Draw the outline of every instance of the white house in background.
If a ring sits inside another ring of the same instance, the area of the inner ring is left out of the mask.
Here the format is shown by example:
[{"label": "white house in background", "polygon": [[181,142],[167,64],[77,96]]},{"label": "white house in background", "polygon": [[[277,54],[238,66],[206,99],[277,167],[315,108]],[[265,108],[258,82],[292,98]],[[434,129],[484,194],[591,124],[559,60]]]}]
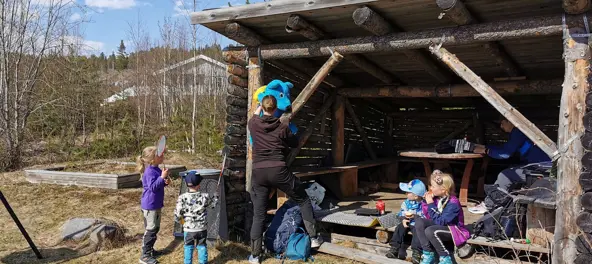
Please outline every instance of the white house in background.
[{"label": "white house in background", "polygon": [[[159,89],[152,90],[167,96],[171,94],[178,96],[186,96],[192,95],[195,88],[198,95],[225,95],[229,85],[225,64],[209,57],[204,55],[199,55],[194,57],[169,66],[154,72],[153,75],[156,77]],[[138,87],[131,86],[104,99],[104,103],[112,103],[119,100],[124,100],[130,97],[134,97],[138,95],[147,94],[143,91],[149,92],[151,87],[143,86]],[[193,86],[196,82],[196,87]]]}]

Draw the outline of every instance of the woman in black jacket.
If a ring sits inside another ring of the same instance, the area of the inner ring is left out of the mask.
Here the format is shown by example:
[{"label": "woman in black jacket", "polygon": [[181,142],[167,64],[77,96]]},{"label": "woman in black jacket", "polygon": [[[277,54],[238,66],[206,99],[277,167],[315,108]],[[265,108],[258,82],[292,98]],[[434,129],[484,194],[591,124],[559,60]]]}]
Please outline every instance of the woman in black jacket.
[{"label": "woman in black jacket", "polygon": [[[262,237],[269,193],[271,188],[276,188],[287,194],[292,200],[299,204],[305,227],[311,238],[311,248],[319,247],[322,241],[317,235],[311,202],[305,190],[305,186],[289,170],[286,163],[286,158],[291,148],[298,147],[298,138],[291,131],[288,126],[288,121],[283,122],[273,116],[277,108],[277,100],[269,94],[262,99],[262,105],[258,107],[248,124],[248,128],[252,139],[253,162],[252,181],[252,188],[250,192],[254,210],[252,226],[250,234],[251,240],[251,255],[249,259],[249,263],[259,263],[259,259],[262,249]],[[262,110],[264,116],[259,116]]]}]

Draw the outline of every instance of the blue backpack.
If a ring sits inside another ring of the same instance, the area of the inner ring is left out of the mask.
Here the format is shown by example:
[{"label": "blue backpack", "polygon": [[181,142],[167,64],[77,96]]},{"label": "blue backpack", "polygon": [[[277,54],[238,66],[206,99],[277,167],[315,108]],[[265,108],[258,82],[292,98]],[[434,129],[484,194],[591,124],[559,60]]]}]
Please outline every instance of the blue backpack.
[{"label": "blue backpack", "polygon": [[297,228],[303,224],[303,222],[299,206],[290,200],[289,200],[277,210],[275,215],[265,234],[265,240],[264,244],[269,251],[276,254],[280,254],[284,253],[290,237],[294,233],[296,232]]},{"label": "blue backpack", "polygon": [[311,255],[311,243],[309,235],[303,229],[299,227],[295,233],[291,234],[288,240],[288,244],[287,244],[285,252],[284,257],[291,260],[301,260],[306,261],[309,259],[314,260]]}]

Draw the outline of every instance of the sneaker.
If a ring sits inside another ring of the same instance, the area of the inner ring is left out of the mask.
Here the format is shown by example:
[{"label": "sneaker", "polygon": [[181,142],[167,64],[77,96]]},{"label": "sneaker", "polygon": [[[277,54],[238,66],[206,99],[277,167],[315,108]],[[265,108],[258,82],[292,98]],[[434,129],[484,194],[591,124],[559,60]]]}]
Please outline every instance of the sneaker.
[{"label": "sneaker", "polygon": [[260,261],[259,257],[256,257],[252,255],[250,255],[248,259],[248,262],[252,264],[259,264],[260,262]]},{"label": "sneaker", "polygon": [[165,255],[164,251],[161,251],[153,250],[151,254],[153,258],[154,257],[157,257]]},{"label": "sneaker", "polygon": [[434,264],[436,261],[436,256],[435,252],[423,251],[423,253],[421,257],[421,261],[420,264]]},{"label": "sneaker", "polygon": [[323,240],[320,236],[319,236],[315,238],[311,238],[311,248],[318,248],[322,245],[324,241]]},{"label": "sneaker", "polygon": [[411,262],[414,264],[420,264],[422,255],[422,252],[420,250],[414,249],[412,251]]},{"label": "sneaker", "polygon": [[453,264],[452,260],[450,256],[444,256],[439,258],[439,264]]},{"label": "sneaker", "polygon": [[488,212],[487,208],[484,202],[482,202],[478,205],[473,207],[468,208],[468,210],[470,213],[477,214],[483,214],[487,212]]},{"label": "sneaker", "polygon": [[151,256],[143,256],[139,259],[139,263],[144,264],[158,264],[158,261]]}]

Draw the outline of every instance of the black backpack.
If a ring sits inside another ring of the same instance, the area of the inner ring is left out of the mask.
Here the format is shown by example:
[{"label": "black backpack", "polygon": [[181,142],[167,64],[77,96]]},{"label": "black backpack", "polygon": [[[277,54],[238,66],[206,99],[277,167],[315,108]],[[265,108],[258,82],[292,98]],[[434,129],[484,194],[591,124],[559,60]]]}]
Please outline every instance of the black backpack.
[{"label": "black backpack", "polygon": [[[504,200],[506,204],[498,207],[490,213],[487,213],[476,222],[473,227],[473,237],[487,237],[493,240],[506,240],[512,238],[521,238],[525,235],[526,227],[526,217],[527,209],[526,205],[516,203],[509,197],[498,197],[493,198],[496,199]],[[496,192],[492,194],[496,197]]]}]

